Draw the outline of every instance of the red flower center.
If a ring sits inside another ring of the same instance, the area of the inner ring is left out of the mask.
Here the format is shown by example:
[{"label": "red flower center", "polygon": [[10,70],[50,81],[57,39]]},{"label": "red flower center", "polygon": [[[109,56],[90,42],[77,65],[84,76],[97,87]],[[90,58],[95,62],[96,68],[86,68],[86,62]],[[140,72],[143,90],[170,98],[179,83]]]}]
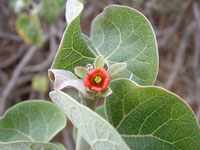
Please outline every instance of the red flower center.
[{"label": "red flower center", "polygon": [[87,77],[84,80],[85,87],[86,86],[90,88],[92,88],[90,89],[97,92],[101,92],[104,89],[109,85],[110,81],[108,74],[108,72],[103,68],[99,69],[94,69],[89,72]]}]

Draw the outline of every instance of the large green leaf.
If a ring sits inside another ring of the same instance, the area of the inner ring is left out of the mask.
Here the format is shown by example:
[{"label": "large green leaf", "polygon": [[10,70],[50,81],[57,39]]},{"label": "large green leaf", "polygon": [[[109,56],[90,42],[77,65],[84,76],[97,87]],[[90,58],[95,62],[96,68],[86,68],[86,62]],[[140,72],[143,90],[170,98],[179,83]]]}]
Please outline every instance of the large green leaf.
[{"label": "large green leaf", "polygon": [[68,26],[65,31],[58,51],[55,57],[52,67],[54,69],[61,69],[68,70],[72,72],[74,72],[74,67],[79,66],[85,66],[90,63],[93,63],[95,56],[94,52],[91,50],[91,46],[92,46],[88,38],[84,35],[82,33],[80,29],[80,15],[83,9],[83,4],[75,0],[69,0],[67,1],[66,10],[66,18],[68,25]]},{"label": "large green leaf", "polygon": [[115,80],[109,84],[113,91],[113,94],[107,98],[105,105],[106,107],[106,113],[108,118],[110,122],[118,131],[130,147],[133,150],[200,150],[200,133],[199,126],[195,117],[191,109],[181,98],[170,92],[164,89],[157,87],[152,86],[150,87],[144,87],[136,85],[133,81],[126,79],[121,79]]},{"label": "large green leaf", "polygon": [[40,21],[36,13],[34,12],[30,13],[32,14],[23,14],[18,17],[16,23],[16,29],[21,38],[28,44],[33,45],[41,46],[42,44],[42,32],[40,24]]},{"label": "large green leaf", "polygon": [[119,6],[111,6],[106,9],[103,13],[96,18],[92,25],[91,34],[91,40],[81,33],[80,26],[80,16],[83,9],[83,5],[76,0],[68,0],[67,3],[66,14],[66,18],[68,25],[62,39],[59,49],[52,66],[53,69],[63,69],[73,71],[74,67],[79,66],[84,66],[90,63],[93,63],[94,59],[93,58],[98,55],[103,55],[105,58],[108,65],[120,62],[125,62],[129,65],[127,67],[127,71],[123,77],[129,78],[141,85],[152,85],[156,78],[158,71],[158,54],[157,45],[154,33],[150,24],[146,18],[142,14],[135,10],[127,7]]},{"label": "large green leaf", "polygon": [[51,140],[55,135],[65,127],[66,123],[66,118],[62,112],[61,113],[60,109],[53,104],[49,102],[40,100],[35,100],[31,101],[26,101],[18,104],[14,106],[7,110],[5,114],[0,120],[0,142],[4,142],[29,141],[33,142],[34,141],[47,142]]},{"label": "large green leaf", "polygon": [[63,111],[66,115],[72,122],[75,127],[79,130],[81,134],[90,145],[91,146],[93,150],[129,150],[128,146],[127,146],[118,133],[109,123],[97,114],[85,106],[79,103],[71,97],[68,95],[60,91],[54,91],[50,93],[50,96],[53,102],[57,104]]},{"label": "large green leaf", "polygon": [[156,39],[152,28],[149,22],[141,13],[134,9],[128,7],[120,6],[110,6],[105,9],[103,13],[98,16],[92,23],[91,36],[91,40],[99,54],[103,55],[107,61],[107,64],[110,65],[114,63],[123,62],[127,62],[127,71],[124,77],[129,78],[141,85],[152,85],[156,78],[158,71],[158,52]]},{"label": "large green leaf", "polygon": [[42,8],[41,10],[43,15],[44,15],[46,23],[48,24],[52,24],[55,23],[58,17],[63,10],[64,10],[65,6],[66,0],[42,0]]},{"label": "large green leaf", "polygon": [[8,143],[6,144],[0,143],[0,150],[66,150],[66,149],[59,145],[55,144],[47,143],[31,142],[17,142],[15,143]]}]

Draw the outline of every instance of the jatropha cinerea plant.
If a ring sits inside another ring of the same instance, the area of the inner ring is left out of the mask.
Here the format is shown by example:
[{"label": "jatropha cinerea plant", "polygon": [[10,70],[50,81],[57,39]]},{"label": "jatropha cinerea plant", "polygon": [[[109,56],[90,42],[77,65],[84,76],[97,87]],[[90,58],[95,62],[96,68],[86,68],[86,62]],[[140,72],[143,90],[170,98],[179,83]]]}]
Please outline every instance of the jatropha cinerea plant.
[{"label": "jatropha cinerea plant", "polygon": [[[52,101],[57,104],[78,130],[78,136],[76,142],[76,150],[179,150],[200,150],[200,132],[198,123],[190,107],[178,96],[160,87],[153,86],[158,72],[158,50],[155,35],[150,23],[141,13],[134,9],[128,7],[116,5],[112,5],[108,7],[99,15],[95,19],[92,23],[90,37],[88,37],[81,32],[80,25],[80,18],[83,10],[83,6],[78,0],[67,0],[66,13],[67,27],[65,31],[58,51],[56,55],[51,69],[49,69],[49,76],[54,84],[55,90],[50,93]],[[95,112],[97,104],[100,99],[105,99],[104,106],[97,108],[101,114]],[[78,96],[68,92],[69,87],[75,88],[78,92]],[[60,90],[68,88],[65,92]]]}]

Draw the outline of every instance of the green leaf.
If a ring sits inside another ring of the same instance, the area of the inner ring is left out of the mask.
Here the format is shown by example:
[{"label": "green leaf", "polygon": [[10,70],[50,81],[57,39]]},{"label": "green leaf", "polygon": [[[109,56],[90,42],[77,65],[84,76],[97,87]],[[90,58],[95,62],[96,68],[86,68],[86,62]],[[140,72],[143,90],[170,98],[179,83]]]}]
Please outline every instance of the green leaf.
[{"label": "green leaf", "polygon": [[102,56],[97,56],[94,63],[94,67],[97,68],[103,68],[105,63],[104,61],[104,57]]},{"label": "green leaf", "polygon": [[54,60],[52,67],[54,69],[63,69],[73,71],[74,67],[81,66],[85,67],[88,64],[93,64],[95,56],[99,55],[103,55],[108,66],[116,63],[123,62],[127,62],[127,70],[123,77],[125,77],[133,80],[139,84],[144,85],[152,85],[156,78],[158,71],[158,54],[157,45],[154,32],[149,22],[142,14],[135,10],[127,7],[119,6],[113,6],[107,7],[103,13],[96,18],[92,25],[91,34],[91,40],[86,36],[81,33],[80,26],[80,16],[83,9],[83,5],[76,0],[68,0],[67,3],[66,14],[66,18],[68,25],[64,34],[57,54]]},{"label": "green leaf", "polygon": [[88,73],[88,70],[86,68],[82,67],[75,67],[74,70],[75,74],[79,77],[83,79],[87,77]]},{"label": "green leaf", "polygon": [[48,143],[32,142],[16,142],[14,143],[5,143],[7,144],[0,143],[0,150],[65,150],[67,149],[62,147],[64,146],[60,146],[56,144]]},{"label": "green leaf", "polygon": [[31,0],[10,0],[9,3],[10,8],[16,13],[20,13],[21,10],[29,6],[31,2]]},{"label": "green leaf", "polygon": [[77,102],[73,98],[66,94],[60,91],[54,91],[50,93],[50,96],[53,102],[57,104],[63,111],[67,117],[71,120],[74,126],[79,130],[81,134],[94,150],[130,150],[116,131],[107,121],[102,118],[97,114],[85,106]]},{"label": "green leaf", "polygon": [[36,13],[32,12],[34,13],[28,14],[23,14],[18,17],[16,23],[16,29],[21,38],[28,44],[33,45],[41,46],[42,44],[42,33],[40,23],[40,21]]},{"label": "green leaf", "polygon": [[126,79],[121,79],[112,81],[110,86],[113,91],[113,94],[107,98],[105,105],[106,111],[107,116],[110,122],[118,131],[132,150],[196,150],[200,150],[200,133],[199,126],[195,117],[191,109],[181,98],[170,92],[164,89],[159,87],[151,86],[145,87],[136,85],[133,81]]},{"label": "green leaf", "polygon": [[156,78],[158,71],[158,52],[156,39],[152,27],[147,19],[141,13],[134,9],[128,7],[122,6],[118,6],[110,6],[106,8],[102,14],[101,14],[93,21],[91,31],[91,40],[99,54],[104,56],[105,60],[109,66],[114,63],[125,62],[127,63],[127,70],[124,77],[131,79],[141,85],[152,85]]},{"label": "green leaf", "polygon": [[116,64],[112,64],[108,69],[109,78],[112,79],[110,80],[116,79],[122,76],[126,71],[127,67],[127,63],[114,63]]},{"label": "green leaf", "polygon": [[51,140],[55,135],[65,127],[66,123],[66,118],[59,108],[58,108],[53,104],[49,102],[40,100],[34,100],[30,101],[30,100],[18,104],[8,109],[5,114],[0,120],[0,142],[5,142],[28,141],[35,142],[33,141],[47,142]]},{"label": "green leaf", "polygon": [[83,4],[82,4],[76,0],[69,0],[67,1],[66,10],[66,18],[68,25],[65,31],[58,51],[55,57],[52,67],[54,69],[61,69],[68,70],[72,72],[73,72],[75,67],[80,66],[84,67],[88,64],[93,64],[95,56],[95,54],[92,50],[92,45],[88,38],[84,35],[82,33],[80,29],[80,15],[83,9]]},{"label": "green leaf", "polygon": [[36,74],[32,80],[32,86],[35,91],[40,92],[47,92],[49,87],[49,85],[48,80],[46,76],[42,76],[38,74],[37,75]]},{"label": "green leaf", "polygon": [[42,0],[42,8],[41,10],[47,24],[54,24],[56,21],[58,17],[64,9],[65,7],[66,0]]}]

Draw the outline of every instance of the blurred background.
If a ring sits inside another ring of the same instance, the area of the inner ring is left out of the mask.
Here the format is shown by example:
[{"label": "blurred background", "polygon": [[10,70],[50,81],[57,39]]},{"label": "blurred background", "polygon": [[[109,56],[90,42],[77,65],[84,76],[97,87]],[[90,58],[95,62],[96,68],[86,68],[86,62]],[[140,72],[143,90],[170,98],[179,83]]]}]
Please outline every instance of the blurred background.
[{"label": "blurred background", "polygon": [[[64,31],[66,27],[64,12],[65,12],[65,0],[57,0],[56,4],[47,0],[0,0],[0,117],[6,109],[19,102],[30,99],[44,99],[49,100],[48,92],[54,89],[48,79],[47,72],[51,65],[54,57],[56,53]],[[129,6],[140,11],[148,18],[154,29],[158,43],[160,60],[158,77],[155,85],[163,87],[175,93],[185,100],[193,109],[199,121],[200,121],[200,0],[79,0],[85,4],[85,8],[82,17],[81,24],[82,30],[85,34],[89,35],[92,20],[107,6],[113,4],[117,4]],[[72,128],[69,122],[68,125],[54,140],[66,144],[69,150],[74,150],[74,143],[71,134]]]}]

